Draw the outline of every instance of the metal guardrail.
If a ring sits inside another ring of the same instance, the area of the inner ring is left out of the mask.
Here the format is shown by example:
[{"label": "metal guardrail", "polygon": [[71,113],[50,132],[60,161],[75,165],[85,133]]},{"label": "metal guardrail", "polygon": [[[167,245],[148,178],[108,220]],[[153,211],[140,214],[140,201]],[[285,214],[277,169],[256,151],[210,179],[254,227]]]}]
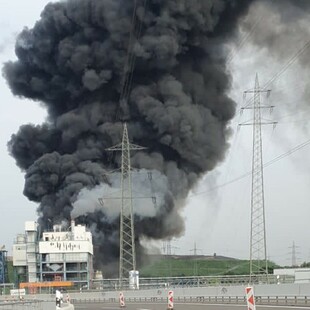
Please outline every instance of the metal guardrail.
[{"label": "metal guardrail", "polygon": [[15,302],[1,302],[0,305],[0,310],[44,310],[43,307],[43,302],[41,301],[19,301]]},{"label": "metal guardrail", "polygon": [[[215,304],[213,303],[224,304],[246,304],[246,297],[230,296],[197,296],[195,297],[180,297],[174,298],[175,304],[180,303],[187,304],[192,303]],[[255,298],[256,304],[261,305],[293,305],[291,306],[300,305],[310,305],[310,296],[306,296],[302,297],[298,296],[259,296]],[[124,302],[128,303],[167,303],[167,297],[140,297],[136,298],[126,298]],[[105,303],[113,303],[117,304],[119,303],[118,299],[114,298],[110,298],[106,299],[102,298],[90,298],[86,299],[75,299],[71,300],[71,304],[82,304]]]}]

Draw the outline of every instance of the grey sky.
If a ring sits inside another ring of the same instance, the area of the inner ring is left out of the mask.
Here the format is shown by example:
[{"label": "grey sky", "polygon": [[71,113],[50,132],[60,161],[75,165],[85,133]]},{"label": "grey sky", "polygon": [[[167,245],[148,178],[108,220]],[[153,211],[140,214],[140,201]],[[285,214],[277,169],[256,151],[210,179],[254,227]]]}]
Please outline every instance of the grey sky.
[{"label": "grey sky", "polygon": [[[6,144],[12,133],[16,132],[21,124],[26,123],[39,123],[45,118],[45,111],[40,108],[37,103],[32,102],[20,99],[12,96],[10,91],[1,75],[0,80],[1,106],[1,129],[0,142],[1,174],[2,174],[0,203],[2,216],[2,222],[0,230],[1,239],[0,243],[5,244],[8,250],[11,251],[11,246],[16,234],[23,231],[24,227],[24,221],[35,219],[36,208],[35,204],[31,203],[22,195],[24,179],[23,175],[16,166],[13,158],[8,155]],[[23,27],[33,25],[40,13],[43,7],[48,1],[37,0],[27,1],[12,1],[0,0],[0,10],[1,14],[0,29],[0,60],[1,64],[6,61],[15,58],[14,51],[14,39],[17,33],[21,31]]]},{"label": "grey sky", "polygon": [[[309,231],[308,219],[310,214],[308,189],[310,184],[309,172],[310,165],[308,160],[310,152],[310,145],[265,169],[265,197],[267,240],[267,250],[269,258],[281,264],[290,265],[292,256],[290,248],[294,240],[298,246],[296,255],[299,263],[310,260]],[[187,235],[182,242],[190,243],[189,248],[194,246],[193,240],[197,241],[198,246],[205,253],[215,252],[234,257],[249,258],[250,206],[251,178],[247,177],[235,183],[212,192],[189,199],[189,204],[196,207],[187,210],[187,227],[196,227],[192,230],[187,229]],[[269,101],[276,106],[272,115],[265,114],[265,118],[280,122],[274,130],[269,126],[263,129],[264,162],[267,162],[288,151],[309,139],[309,122],[310,110],[309,103],[306,98],[308,75],[307,69],[303,69],[296,60],[271,87],[273,91]],[[267,48],[259,48],[251,44],[251,37],[258,37],[265,26],[272,33],[272,23],[276,23],[277,18],[261,7],[256,7],[250,12],[253,16],[252,25],[259,20],[252,35],[246,41],[242,48],[237,50],[230,66],[234,80],[231,95],[238,104],[239,109],[242,105],[242,91],[253,88],[256,71],[259,75],[261,85],[265,84],[287,64],[289,60],[308,40],[309,36],[299,36],[292,30],[277,39],[283,48],[280,55],[272,55]],[[252,129],[248,127],[243,127],[237,130],[237,124],[248,121],[252,114],[245,113],[241,116],[238,112],[232,125],[234,132],[231,142],[232,146],[225,162],[214,173],[217,179],[217,185],[225,183],[238,177],[251,170],[252,142]],[[215,184],[210,186],[206,175],[206,182],[202,182],[197,192],[202,192],[207,190],[206,186],[213,188]],[[300,19],[301,29],[308,31],[309,25]],[[310,52],[309,48],[302,56],[306,59]],[[206,233],[202,234],[205,229]]]},{"label": "grey sky", "polygon": [[[177,246],[176,253],[189,254],[195,242],[205,255],[215,253],[234,257],[249,258],[250,202],[251,181],[250,176],[216,191],[206,192],[211,188],[229,181],[251,170],[251,128],[243,128],[238,132],[236,123],[245,121],[252,116],[244,113],[241,117],[238,113],[232,125],[234,133],[231,139],[232,146],[225,162],[211,174],[205,177],[188,201],[184,214],[186,221],[186,232],[183,238],[173,241],[173,246]],[[297,262],[310,261],[309,226],[310,210],[309,206],[310,164],[308,160],[310,153],[310,146],[304,148],[265,169],[265,197],[267,228],[267,248],[270,259],[282,264],[290,264],[290,247],[294,241],[298,247]],[[35,219],[36,205],[28,201],[22,194],[24,182],[24,176],[15,165],[14,160],[8,154],[6,144],[12,133],[16,132],[19,126],[26,123],[40,123],[44,120],[45,112],[37,103],[13,97],[4,80],[0,76],[0,87],[2,111],[0,115],[1,120],[0,151],[2,180],[0,202],[2,214],[2,224],[0,228],[0,243],[5,245],[10,250],[15,235],[23,230],[24,221]],[[274,93],[271,97],[271,101],[276,107],[273,115],[267,118],[279,119],[279,124],[274,131],[270,128],[264,129],[264,161],[266,162],[291,149],[295,146],[309,139],[309,110],[302,103],[303,85],[300,81],[305,73],[296,61],[272,86]],[[234,79],[231,95],[241,108],[243,90],[253,88],[255,73],[258,72],[262,86],[287,63],[288,59],[285,55],[277,60],[271,56],[266,49],[259,49],[248,41],[236,53],[230,66]],[[48,1],[42,0],[12,1],[0,0],[0,63],[14,58],[14,37],[25,26],[31,27],[39,17],[40,12]],[[293,55],[299,48],[291,42],[295,40],[290,33],[285,39],[288,55]],[[261,19],[256,31],[260,30],[265,21]],[[204,191],[205,194],[195,195]]]}]

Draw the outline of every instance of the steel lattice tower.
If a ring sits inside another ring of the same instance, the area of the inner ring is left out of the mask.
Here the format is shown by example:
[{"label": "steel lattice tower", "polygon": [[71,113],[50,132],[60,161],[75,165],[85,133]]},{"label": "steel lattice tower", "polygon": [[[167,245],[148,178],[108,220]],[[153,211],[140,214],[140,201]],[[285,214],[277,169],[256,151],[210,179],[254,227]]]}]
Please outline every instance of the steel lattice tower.
[{"label": "steel lattice tower", "polygon": [[296,246],[294,240],[292,246],[293,247],[288,247],[292,249],[292,253],[291,251],[292,257],[292,267],[296,267],[298,266],[297,261],[297,254],[299,254],[296,250],[300,247]]},{"label": "steel lattice tower", "polygon": [[135,150],[142,150],[146,148],[137,145],[131,144],[128,135],[127,125],[125,122],[123,130],[123,135],[121,143],[108,149],[108,151],[122,151],[121,168],[121,199],[120,222],[120,247],[119,270],[119,275],[120,287],[122,287],[124,279],[128,279],[130,270],[136,270],[135,236],[134,233],[133,209],[132,196],[131,169],[130,156],[130,151]]},{"label": "steel lattice tower", "polygon": [[268,276],[267,250],[266,249],[266,230],[265,215],[264,192],[263,161],[263,152],[262,131],[261,129],[262,125],[271,124],[275,125],[277,123],[268,121],[263,123],[262,118],[262,109],[267,108],[272,109],[274,106],[261,106],[261,93],[266,92],[269,96],[270,90],[261,89],[259,85],[258,75],[256,75],[254,90],[245,91],[244,96],[248,93],[252,93],[254,95],[251,104],[241,109],[253,109],[253,121],[249,123],[244,123],[239,125],[253,125],[253,144],[252,167],[252,179],[251,202],[251,220],[250,243],[250,283],[252,280],[253,276],[259,274]]}]

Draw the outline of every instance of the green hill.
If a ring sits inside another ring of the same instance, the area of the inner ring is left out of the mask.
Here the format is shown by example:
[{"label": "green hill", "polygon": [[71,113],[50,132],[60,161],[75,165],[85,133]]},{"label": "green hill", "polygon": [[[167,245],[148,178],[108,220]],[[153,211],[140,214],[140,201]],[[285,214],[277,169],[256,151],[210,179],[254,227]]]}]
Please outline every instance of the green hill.
[{"label": "green hill", "polygon": [[[151,262],[140,269],[140,277],[166,277],[195,276],[207,276],[230,275],[244,275],[249,274],[249,260],[241,260],[218,256],[157,256],[152,258]],[[269,272],[272,273],[272,270],[277,267],[275,263],[271,262],[268,263]]]}]

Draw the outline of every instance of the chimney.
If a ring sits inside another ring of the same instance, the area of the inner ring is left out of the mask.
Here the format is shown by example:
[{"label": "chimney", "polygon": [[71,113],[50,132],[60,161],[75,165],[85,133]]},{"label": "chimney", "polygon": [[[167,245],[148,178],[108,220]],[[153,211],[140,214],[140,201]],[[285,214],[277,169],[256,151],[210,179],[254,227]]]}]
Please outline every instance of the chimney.
[{"label": "chimney", "polygon": [[72,234],[74,234],[75,222],[74,220],[71,220],[71,230]]}]

